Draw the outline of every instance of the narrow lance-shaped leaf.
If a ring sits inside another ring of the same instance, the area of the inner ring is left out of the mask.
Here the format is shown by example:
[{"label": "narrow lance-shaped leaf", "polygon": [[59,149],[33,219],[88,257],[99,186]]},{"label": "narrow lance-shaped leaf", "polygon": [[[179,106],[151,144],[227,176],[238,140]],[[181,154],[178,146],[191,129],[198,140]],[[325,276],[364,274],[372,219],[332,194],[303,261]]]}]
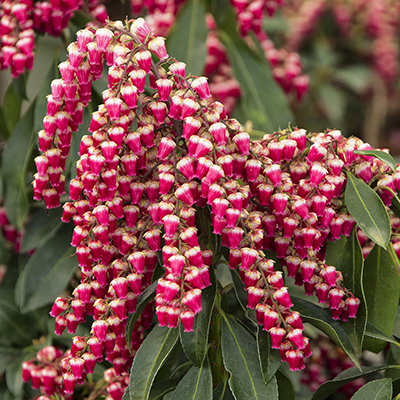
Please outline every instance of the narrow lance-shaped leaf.
[{"label": "narrow lance-shaped leaf", "polygon": [[211,317],[212,311],[214,306],[216,294],[216,287],[215,276],[212,270],[210,269],[211,280],[212,284],[202,291],[202,311],[195,316],[195,320],[192,332],[184,332],[182,324],[180,324],[180,338],[183,349],[186,355],[193,363],[196,367],[200,368],[207,353],[208,349],[208,339]]},{"label": "narrow lance-shaped leaf", "polygon": [[350,400],[386,400],[392,398],[392,379],[388,378],[380,379],[369,382],[359,389],[356,393]]},{"label": "narrow lance-shaped leaf", "polygon": [[236,400],[278,400],[278,389],[276,379],[273,377],[266,385],[261,372],[259,360],[253,356],[256,354],[257,348],[254,337],[240,324],[236,320],[235,318],[222,312],[221,309],[222,323],[221,344],[224,363],[226,369],[231,375],[229,379],[229,385]]},{"label": "narrow lance-shaped leaf", "polygon": [[200,367],[192,366],[179,383],[174,392],[171,400],[195,400],[212,399],[212,390],[213,386],[211,368],[207,356]]},{"label": "narrow lance-shaped leaf", "polygon": [[32,128],[33,122],[33,117],[34,101],[20,120],[19,120],[5,146],[2,157],[1,170],[3,186],[4,207],[6,208],[8,217],[11,223],[20,231],[28,214],[29,205],[27,191],[26,173],[31,154],[34,144],[34,137]]},{"label": "narrow lance-shaped leaf", "polygon": [[372,150],[355,150],[354,152],[355,154],[371,156],[378,158],[380,160],[390,167],[393,172],[396,172],[397,163],[391,155],[383,151],[379,150],[374,150],[370,149]]},{"label": "narrow lance-shaped leaf", "polygon": [[240,102],[246,119],[252,121],[255,129],[266,132],[275,130],[280,126],[287,126],[290,121],[294,121],[289,109],[286,96],[273,79],[271,71],[265,59],[255,54],[239,36],[236,30],[235,22],[235,16],[233,10],[229,9],[223,23],[218,26],[219,37],[227,49],[234,76],[239,83],[241,88],[241,98]]},{"label": "narrow lance-shaped leaf", "polygon": [[335,266],[343,274],[343,283],[346,288],[352,292],[352,294],[358,298],[360,302],[356,318],[351,318],[346,322],[339,322],[347,333],[357,353],[361,353],[367,319],[367,307],[364,294],[363,283],[364,260],[356,232],[356,227],[354,227],[344,249]]},{"label": "narrow lance-shaped leaf", "polygon": [[280,371],[277,371],[276,376],[278,386],[279,396],[279,400],[295,400],[295,394],[294,389],[292,383],[289,378]]},{"label": "narrow lance-shaped leaf", "polygon": [[208,32],[206,24],[206,14],[203,1],[199,0],[189,0],[184,6],[175,22],[173,30],[168,37],[167,42],[167,46],[169,55],[181,61],[186,63],[186,71],[198,76],[202,74],[206,58],[207,52],[206,44]]},{"label": "narrow lance-shaped leaf", "polygon": [[155,377],[158,371],[168,356],[175,345],[179,335],[178,329],[171,329],[157,325],[153,329],[145,339],[135,356],[131,371],[127,398],[131,400],[147,400]]},{"label": "narrow lance-shaped leaf", "polygon": [[[17,93],[15,86],[11,83],[8,88],[6,92],[4,97],[3,108],[3,114],[8,133],[13,131],[20,117],[21,106],[23,98]],[[2,132],[2,136],[8,137],[6,135],[7,132]]]},{"label": "narrow lance-shaped leaf", "polygon": [[126,327],[126,340],[129,347],[130,345],[132,332],[134,328],[136,322],[143,311],[145,307],[152,298],[153,300],[155,294],[158,281],[154,281],[150,286],[146,288],[143,292],[138,298],[137,302],[136,311],[128,316]]},{"label": "narrow lance-shaped leaf", "polygon": [[234,290],[239,303],[243,309],[246,313],[248,317],[254,321],[256,321],[256,314],[254,309],[251,309],[247,308],[248,300],[248,295],[245,289],[244,288],[244,283],[243,283],[237,270],[230,270],[234,286]]},{"label": "narrow lance-shaped leaf", "polygon": [[38,247],[34,254],[29,260],[19,280],[18,289],[19,287],[21,303],[20,306],[23,312],[31,311],[39,308],[54,301],[56,297],[60,295],[67,285],[77,265],[76,259],[71,257],[73,250],[69,244],[72,236],[72,226],[65,225],[58,231],[56,235]]},{"label": "narrow lance-shaped leaf", "polygon": [[378,328],[372,324],[368,322],[366,327],[365,336],[389,343],[390,343],[398,347],[400,347],[400,342],[388,336]]},{"label": "narrow lance-shaped leaf", "polygon": [[360,368],[356,353],[348,335],[338,321],[332,320],[330,311],[328,309],[320,307],[308,301],[291,296],[292,301],[294,305],[293,309],[299,312],[303,321],[308,322],[323,332],[334,341],[337,345],[341,347],[357,367]]},{"label": "narrow lance-shaped leaf", "polygon": [[234,400],[234,398],[228,384],[228,379],[226,378],[227,379],[224,378],[213,391],[213,400]]},{"label": "narrow lance-shaped leaf", "polygon": [[156,400],[161,399],[167,394],[173,391],[177,386],[180,380],[178,379],[164,379],[166,380],[159,381],[153,384],[149,396],[148,400]]},{"label": "narrow lance-shaped leaf", "polygon": [[266,384],[273,377],[278,369],[282,364],[280,355],[278,349],[271,349],[271,342],[269,333],[268,333],[259,326],[257,328],[257,348],[261,366],[261,370],[263,375],[264,381]]},{"label": "narrow lance-shaped leaf", "polygon": [[[391,258],[389,253],[376,244],[365,261],[364,276],[363,280],[365,295],[368,311],[368,321],[380,329],[385,334],[391,336],[398,305],[398,299],[400,295],[400,278],[397,270]],[[366,338],[364,345],[366,349],[377,352],[381,351],[387,343],[370,338]]]},{"label": "narrow lance-shaped leaf", "polygon": [[[320,385],[314,393],[311,400],[323,400],[327,399],[330,395],[339,389],[347,383],[351,382],[362,377],[365,377],[383,370],[399,370],[400,366],[394,365],[385,365],[387,366],[373,367],[363,367],[361,372],[355,368],[350,368],[342,372],[336,377],[332,380],[330,380]],[[390,399],[391,397],[387,398]]]},{"label": "narrow lance-shaped leaf", "polygon": [[370,239],[385,249],[389,241],[391,232],[390,222],[388,214],[384,205],[378,194],[364,182],[356,178],[351,172],[347,172],[347,181],[345,193],[345,202],[349,212],[354,218],[359,226]]}]

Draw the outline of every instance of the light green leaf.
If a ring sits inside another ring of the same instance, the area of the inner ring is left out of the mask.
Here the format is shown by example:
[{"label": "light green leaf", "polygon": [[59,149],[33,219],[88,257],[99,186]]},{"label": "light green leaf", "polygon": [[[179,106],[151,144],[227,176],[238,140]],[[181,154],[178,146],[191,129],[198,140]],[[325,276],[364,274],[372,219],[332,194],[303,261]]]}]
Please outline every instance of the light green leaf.
[{"label": "light green leaf", "polygon": [[383,370],[399,370],[400,366],[394,365],[386,365],[388,366],[372,367],[361,367],[362,372],[353,367],[346,370],[342,372],[336,377],[332,380],[330,380],[320,385],[314,393],[311,400],[323,400],[327,399],[330,395],[343,386],[347,383],[351,382],[359,378],[367,376]]},{"label": "light green leaf", "polygon": [[146,338],[139,349],[135,356],[131,371],[127,398],[131,400],[147,400],[155,377],[157,373],[175,345],[178,339],[179,333],[178,329],[170,329],[166,327],[161,327],[157,324]]},{"label": "light green leaf", "polygon": [[295,394],[293,386],[291,380],[285,375],[280,371],[278,370],[276,374],[276,377],[278,386],[279,396],[279,400],[295,400]]},{"label": "light green leaf", "polygon": [[144,290],[138,298],[137,302],[136,311],[128,316],[125,333],[128,346],[130,346],[132,332],[134,328],[136,322],[139,317],[150,300],[154,298],[158,281],[155,281],[148,287]]},{"label": "light green leaf", "polygon": [[354,227],[342,253],[335,264],[336,268],[342,273],[344,286],[355,296],[360,300],[360,304],[358,310],[356,318],[351,318],[346,322],[339,322],[347,333],[354,347],[355,351],[359,354],[361,354],[364,335],[367,319],[367,306],[365,300],[363,285],[363,279],[364,261],[360,245],[356,233],[356,227]]},{"label": "light green leaf", "polygon": [[213,384],[212,379],[211,368],[207,357],[206,356],[200,368],[192,366],[179,383],[174,392],[171,400],[195,400],[212,399],[212,388]]},{"label": "light green leaf", "polygon": [[236,400],[278,400],[278,386],[275,378],[270,379],[267,385],[264,382],[259,361],[253,356],[256,354],[257,348],[254,338],[242,325],[237,322],[235,318],[222,312],[221,309],[222,323],[221,344],[224,363],[225,367],[230,374],[229,385]]},{"label": "light green leaf", "polygon": [[357,367],[360,367],[356,353],[348,335],[338,321],[332,320],[330,311],[326,308],[322,308],[308,301],[291,296],[292,301],[294,305],[293,309],[299,312],[302,318],[303,322],[307,322],[314,326],[323,332],[334,341],[337,345],[341,347]]},{"label": "light green leaf", "polygon": [[29,206],[27,191],[26,175],[31,153],[34,147],[33,118],[34,101],[20,120],[19,120],[5,146],[2,157],[1,170],[3,186],[4,206],[7,211],[7,215],[10,221],[18,230],[21,229],[28,214]]},{"label": "light green leaf", "polygon": [[352,400],[390,400],[392,397],[392,380],[389,378],[385,378],[383,379],[375,380],[367,383],[359,389],[351,399]]},{"label": "light green leaf", "polygon": [[[286,127],[289,122],[293,122],[294,118],[289,109],[287,99],[281,88],[278,87],[272,76],[271,70],[265,59],[255,54],[239,36],[236,30],[235,17],[233,11],[231,11],[230,18],[226,17],[223,23],[219,25],[218,35],[226,48],[234,76],[240,85],[242,94],[241,101],[242,110],[248,120],[252,121],[254,129],[267,132],[272,132],[276,130],[280,127]],[[247,122],[242,119],[242,123]]]},{"label": "light green leaf", "polygon": [[264,381],[266,384],[273,377],[278,369],[282,364],[280,355],[278,349],[271,349],[271,342],[269,333],[268,333],[259,326],[257,326],[257,348],[261,366],[261,370],[263,375]]},{"label": "light green leaf", "polygon": [[354,218],[359,226],[370,239],[382,247],[386,249],[388,243],[390,238],[391,230],[390,222],[388,214],[384,205],[378,194],[364,182],[356,178],[351,172],[347,172],[347,181],[345,193],[345,202],[349,212]]},{"label": "light green leaf", "polygon": [[207,48],[206,44],[208,31],[205,20],[206,16],[206,12],[204,6],[204,2],[200,0],[191,0],[186,2],[175,23],[173,31],[168,35],[167,44],[168,54],[178,60],[186,63],[186,73],[198,76],[203,73],[207,52]]},{"label": "light green leaf", "polygon": [[67,285],[77,265],[76,259],[71,257],[73,250],[70,245],[72,234],[72,226],[66,225],[59,230],[55,236],[39,246],[33,255],[29,260],[20,278],[18,287],[20,291],[18,298],[21,298],[21,310],[25,313],[39,308],[54,301],[56,297],[61,295],[62,292]]},{"label": "light green leaf", "polygon": [[[400,293],[400,279],[396,268],[392,261],[389,253],[376,244],[365,261],[363,284],[368,311],[368,322],[378,327],[382,332],[388,336],[392,335],[393,326],[396,315]],[[366,338],[364,348],[374,352],[378,352],[382,350],[387,343]]]},{"label": "light green leaf", "polygon": [[41,208],[34,213],[29,220],[26,226],[21,247],[21,251],[24,252],[34,249],[42,243],[46,241],[56,233],[63,225],[61,221],[62,211],[60,208],[47,210]]},{"label": "light green leaf", "polygon": [[193,363],[196,367],[200,368],[207,353],[208,349],[208,338],[212,311],[214,306],[216,295],[216,285],[214,273],[210,269],[211,281],[213,283],[202,291],[202,311],[195,316],[195,320],[192,332],[184,332],[181,322],[179,328],[182,347],[186,355]]},{"label": "light green leaf", "polygon": [[7,89],[4,97],[3,110],[3,114],[6,125],[8,132],[12,132],[14,129],[20,117],[21,106],[23,98],[17,93],[15,86],[11,83]]},{"label": "light green leaf", "polygon": [[372,156],[377,158],[383,162],[391,168],[392,172],[396,172],[397,163],[391,155],[383,151],[379,150],[355,150],[354,153],[356,154],[363,155]]}]

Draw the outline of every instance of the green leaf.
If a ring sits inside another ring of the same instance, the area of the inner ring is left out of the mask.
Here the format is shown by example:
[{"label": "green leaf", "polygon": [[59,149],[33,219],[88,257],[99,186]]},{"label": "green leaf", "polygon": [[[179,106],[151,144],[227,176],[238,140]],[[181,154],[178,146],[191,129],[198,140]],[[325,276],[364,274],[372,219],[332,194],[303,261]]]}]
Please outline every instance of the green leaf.
[{"label": "green leaf", "polygon": [[235,318],[222,312],[221,309],[222,323],[221,342],[223,358],[225,367],[230,374],[229,385],[236,400],[278,400],[278,389],[276,379],[273,378],[265,385],[259,361],[255,356],[257,348],[254,338],[242,325],[237,322]]},{"label": "green leaf", "polygon": [[125,333],[126,339],[128,346],[130,346],[132,332],[134,328],[136,322],[143,311],[145,307],[151,299],[153,299],[155,294],[158,281],[154,281],[150,286],[145,289],[141,295],[139,295],[136,308],[136,311],[128,316]]},{"label": "green leaf", "polygon": [[[389,253],[376,244],[365,261],[364,276],[363,280],[365,296],[368,310],[368,322],[376,326],[384,333],[389,336],[392,334],[393,326],[396,315],[400,293],[400,279],[396,268],[393,263]],[[374,352],[378,352],[382,350],[387,343],[370,339],[365,339],[364,348]]]},{"label": "green leaf", "polygon": [[0,349],[0,374],[2,375],[6,370],[8,365],[14,361],[12,360],[14,360],[21,357],[23,350],[19,348],[5,347],[1,346]]},{"label": "green leaf", "polygon": [[247,292],[244,288],[244,283],[243,283],[237,270],[234,270],[230,269],[231,274],[234,286],[234,290],[239,303],[245,312],[248,318],[254,321],[257,321],[256,316],[255,310],[247,308],[248,300],[248,296]]},{"label": "green leaf", "polygon": [[349,212],[354,218],[359,226],[370,239],[382,247],[386,249],[388,243],[390,238],[391,230],[390,222],[388,214],[384,205],[378,194],[364,182],[356,178],[351,172],[347,172],[347,182],[345,192],[345,202]]},{"label": "green leaf", "polygon": [[19,120],[5,146],[2,158],[1,170],[3,186],[4,206],[7,211],[7,215],[11,223],[20,231],[28,214],[29,205],[27,191],[26,175],[31,152],[34,146],[34,136],[32,127],[33,123],[33,117],[34,101],[20,120]]},{"label": "green leaf", "polygon": [[208,348],[208,339],[210,326],[211,316],[215,301],[216,295],[216,288],[215,275],[210,268],[211,285],[202,291],[202,311],[195,316],[195,320],[192,332],[184,332],[181,322],[179,328],[182,347],[186,355],[193,363],[196,367],[200,368],[207,354]]},{"label": "green leaf", "polygon": [[235,400],[229,387],[228,383],[228,379],[223,379],[214,390],[213,393],[213,400]]},{"label": "green leaf", "polygon": [[256,336],[258,355],[260,360],[262,375],[263,373],[264,382],[268,383],[270,379],[274,376],[276,372],[281,365],[282,364],[280,355],[278,349],[271,349],[271,342],[269,333],[264,330],[259,326],[257,326],[257,336]]},{"label": "green leaf", "polygon": [[355,150],[354,153],[356,154],[363,155],[372,156],[377,158],[383,162],[391,168],[392,172],[396,172],[397,163],[391,155],[383,151],[379,150]]},{"label": "green leaf", "polygon": [[12,79],[12,83],[14,87],[15,92],[24,100],[29,100],[27,96],[26,87],[27,87],[26,83],[25,74],[21,74],[16,78]]},{"label": "green leaf", "polygon": [[361,367],[361,372],[354,367],[346,370],[342,372],[338,375],[332,380],[327,381],[318,387],[314,393],[311,400],[322,400],[326,399],[333,393],[339,389],[346,384],[355,380],[375,373],[384,370],[399,370],[400,366],[394,365],[385,365],[387,366],[373,367]]},{"label": "green leaf", "polygon": [[32,215],[24,229],[25,230],[21,247],[21,251],[24,252],[34,249],[54,235],[63,225],[61,221],[62,211],[60,208],[47,210],[41,208]]},{"label": "green leaf", "polygon": [[303,322],[307,322],[314,326],[323,332],[335,342],[349,357],[357,367],[360,367],[356,354],[356,353],[348,335],[338,321],[332,319],[329,309],[322,308],[308,301],[291,296],[292,301],[294,305],[293,309],[299,312],[302,318]]},{"label": "green leaf", "polygon": [[175,22],[173,31],[168,36],[167,43],[167,47],[169,55],[181,61],[186,63],[186,72],[198,76],[203,73],[207,52],[207,48],[206,43],[208,34],[208,30],[205,22],[206,14],[203,1],[199,0],[189,0],[184,6]]},{"label": "green leaf", "polygon": [[[254,129],[267,132],[272,132],[281,127],[287,126],[289,122],[294,121],[294,118],[291,113],[288,106],[287,98],[281,89],[277,85],[272,76],[271,70],[264,57],[257,56],[239,36],[236,30],[235,17],[232,10],[229,16],[224,19],[225,23],[219,25],[218,33],[221,40],[226,47],[233,73],[241,88],[241,104],[247,120],[253,121]],[[242,123],[247,122],[242,119]]]},{"label": "green leaf", "polygon": [[145,339],[135,356],[131,371],[130,378],[128,399],[133,400],[147,400],[155,377],[158,371],[175,345],[178,339],[179,333],[178,329],[171,329],[157,325],[153,329]]},{"label": "green leaf", "polygon": [[0,106],[0,130],[1,136],[3,139],[7,139],[9,136],[9,131],[7,128],[3,107]]},{"label": "green leaf", "polygon": [[359,389],[351,399],[352,400],[387,400],[392,398],[392,380],[389,378],[385,378],[383,379],[375,380],[367,383]]},{"label": "green leaf", "polygon": [[14,396],[18,396],[22,394],[23,381],[22,380],[22,362],[27,356],[23,356],[11,362],[8,366],[6,370],[6,381],[8,389],[12,392]]},{"label": "green leaf", "polygon": [[367,306],[365,300],[363,285],[363,279],[364,261],[361,248],[356,233],[356,227],[354,227],[351,234],[346,243],[344,250],[338,259],[335,265],[338,270],[342,273],[344,286],[355,296],[360,300],[360,304],[358,310],[356,318],[352,318],[345,322],[339,322],[347,333],[354,347],[355,351],[359,354],[361,354],[364,335],[367,319]]},{"label": "green leaf", "polygon": [[212,399],[212,389],[213,385],[212,378],[211,369],[207,356],[200,368],[195,367],[197,366],[192,366],[179,383],[173,394],[171,400],[195,400]]},{"label": "green leaf", "polygon": [[278,386],[279,396],[279,400],[295,400],[295,394],[293,386],[291,380],[285,375],[280,371],[277,371],[276,376]]},{"label": "green leaf", "polygon": [[400,343],[397,341],[388,336],[378,328],[369,322],[368,322],[366,327],[365,336],[367,336],[371,338],[377,339],[380,341],[387,342],[395,345],[400,348]]},{"label": "green leaf", "polygon": [[177,386],[180,380],[181,379],[166,379],[161,381],[160,381],[153,384],[149,395],[149,400],[155,400],[162,399],[164,395],[165,395],[173,391]]},{"label": "green leaf", "polygon": [[328,240],[327,247],[325,257],[325,263],[332,266],[336,264],[338,258],[342,252],[347,241],[347,237],[343,235],[337,240],[332,242]]},{"label": "green leaf", "polygon": [[22,98],[17,92],[12,82],[8,88],[6,92],[4,97],[3,108],[3,114],[6,125],[8,132],[12,132],[14,129],[20,117]]},{"label": "green leaf", "polygon": [[75,257],[71,257],[74,251],[69,244],[72,236],[72,226],[66,224],[58,231],[56,235],[40,245],[28,262],[20,278],[19,286],[21,303],[20,307],[23,313],[34,310],[51,303],[59,296],[68,284],[71,277],[77,266],[77,262]]}]

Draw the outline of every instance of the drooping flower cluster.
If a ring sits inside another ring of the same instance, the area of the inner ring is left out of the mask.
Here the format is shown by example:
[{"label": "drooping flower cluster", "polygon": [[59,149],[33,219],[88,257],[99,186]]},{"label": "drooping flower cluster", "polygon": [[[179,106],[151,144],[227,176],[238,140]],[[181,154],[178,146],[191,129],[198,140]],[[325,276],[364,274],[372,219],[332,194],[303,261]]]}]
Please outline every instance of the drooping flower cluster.
[{"label": "drooping flower cluster", "polygon": [[[75,11],[81,9],[83,5],[83,0],[62,1],[44,1],[32,2],[32,0],[2,0],[0,4],[0,69],[5,69],[10,68],[12,77],[16,78],[26,70],[31,70],[33,66],[35,42],[35,30],[41,32],[54,36],[60,36],[63,29],[67,27],[70,20],[73,16]],[[104,24],[107,18],[107,14],[104,5],[99,5],[96,0],[92,0],[88,2],[88,11],[95,21]]]},{"label": "drooping flower cluster", "polygon": [[[52,82],[52,96],[48,98],[49,113],[44,121],[45,129],[39,133],[39,145],[43,154],[35,161],[38,168],[34,183],[35,199],[43,198],[48,209],[59,205],[63,184],[62,174],[72,133],[77,128],[83,108],[89,99],[91,81],[101,77],[103,61],[108,65],[108,87],[103,93],[103,102],[92,115],[89,131],[81,140],[75,178],[71,180],[69,187],[70,202],[63,204],[63,222],[73,221],[75,227],[72,239],[81,271],[81,281],[70,298],[57,298],[50,313],[56,318],[56,333],[61,334],[66,327],[71,334],[91,314],[94,320],[90,337],[75,337],[71,353],[63,360],[63,377],[68,393],[88,373],[92,372],[92,362],[105,358],[112,363],[117,375],[127,372],[143,337],[143,330],[150,328],[154,306],[160,325],[176,328],[180,320],[186,331],[192,331],[195,315],[201,311],[202,289],[211,284],[209,270],[217,266],[221,252],[214,235],[220,235],[222,246],[229,249],[229,267],[238,270],[248,293],[248,307],[256,310],[257,320],[270,334],[272,345],[293,370],[304,369],[303,358],[311,355],[308,338],[303,335],[303,325],[299,314],[291,309],[292,303],[282,274],[264,254],[265,248],[274,251],[289,276],[310,295],[316,293],[319,302],[329,304],[333,318],[345,320],[356,317],[359,300],[343,286],[341,273],[324,262],[325,243],[351,233],[354,223],[343,202],[343,193],[346,183],[345,169],[367,181],[365,161],[372,167],[368,182],[376,180],[380,186],[399,188],[386,165],[377,159],[355,154],[355,150],[371,148],[358,139],[342,137],[339,131],[311,134],[302,129],[286,130],[267,135],[260,141],[252,142],[237,120],[227,118],[224,106],[218,102],[209,103],[210,91],[205,77],[186,76],[185,64],[169,58],[162,37],[154,36],[143,18],[124,23],[118,21],[100,29],[89,28],[78,32],[78,41],[69,46],[69,60],[60,65],[62,79]],[[163,269],[163,276],[159,278],[154,303],[150,302],[137,321],[128,342],[125,333],[128,314],[135,311],[138,296],[151,284],[158,263]],[[386,205],[392,200],[386,189],[378,189]],[[208,229],[210,219],[214,232]],[[151,56],[160,59],[155,64]],[[147,75],[150,87],[146,88]]]}]

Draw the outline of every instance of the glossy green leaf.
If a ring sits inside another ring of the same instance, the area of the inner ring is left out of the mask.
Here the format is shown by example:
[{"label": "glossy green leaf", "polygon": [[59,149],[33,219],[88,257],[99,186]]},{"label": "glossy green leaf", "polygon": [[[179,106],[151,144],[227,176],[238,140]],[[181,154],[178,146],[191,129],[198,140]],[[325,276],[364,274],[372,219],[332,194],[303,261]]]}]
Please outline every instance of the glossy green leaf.
[{"label": "glossy green leaf", "polygon": [[262,375],[263,373],[264,382],[267,383],[275,374],[278,369],[282,364],[280,355],[278,349],[271,349],[271,342],[269,333],[264,330],[259,326],[257,326],[257,336],[256,336],[258,355],[260,360]]},{"label": "glossy green leaf", "polygon": [[210,269],[211,281],[213,283],[202,291],[202,311],[195,316],[195,320],[192,332],[184,332],[181,322],[179,328],[182,347],[186,355],[193,363],[196,367],[200,368],[207,354],[208,348],[208,340],[212,311],[214,306],[216,295],[216,285],[214,273]]},{"label": "glossy green leaf", "polygon": [[323,332],[334,341],[337,345],[341,347],[357,367],[359,364],[356,353],[348,335],[338,321],[332,319],[329,309],[323,308],[305,300],[291,296],[292,301],[294,305],[293,309],[299,312],[302,318],[303,322],[307,322],[314,326]]},{"label": "glossy green leaf", "polygon": [[389,241],[391,232],[389,217],[385,207],[378,194],[364,182],[356,178],[351,172],[347,172],[347,181],[345,193],[345,202],[349,212],[354,218],[359,226],[370,239],[385,249]]},{"label": "glossy green leaf", "polygon": [[214,390],[213,393],[213,400],[235,400],[229,387],[228,383],[228,379],[223,379]]},{"label": "glossy green leaf", "polygon": [[175,23],[173,31],[168,36],[167,43],[167,47],[169,55],[181,61],[186,63],[186,72],[198,76],[202,74],[204,68],[207,52],[206,44],[208,32],[205,20],[206,14],[203,1],[199,0],[191,0],[186,2]]},{"label": "glossy green leaf", "polygon": [[149,400],[157,400],[161,399],[167,394],[173,391],[177,386],[180,380],[178,379],[167,379],[160,381],[153,384],[149,395]]},{"label": "glossy green leaf", "polygon": [[157,324],[143,342],[135,356],[131,371],[130,377],[129,390],[127,398],[130,400],[147,400],[155,377],[158,371],[168,356],[178,340],[179,333],[178,329],[170,329],[166,327],[161,327]]},{"label": "glossy green leaf", "polygon": [[27,192],[26,172],[30,161],[30,155],[34,146],[34,136],[32,127],[33,123],[33,116],[34,102],[25,113],[23,117],[19,120],[5,146],[2,157],[1,170],[3,186],[4,206],[7,211],[7,215],[10,221],[17,229],[21,229],[28,214],[29,204]]},{"label": "glossy green leaf", "polygon": [[367,377],[380,371],[391,370],[399,370],[400,366],[394,365],[385,365],[387,366],[372,367],[361,367],[361,372],[354,367],[343,371],[332,380],[327,381],[319,386],[313,395],[311,400],[323,400],[327,399],[330,395],[343,386],[347,383],[351,382],[362,377]]},{"label": "glossy green leaf", "polygon": [[[391,336],[398,305],[398,299],[400,295],[400,278],[396,268],[388,252],[376,244],[365,261],[363,284],[368,311],[368,322],[374,325],[387,335]],[[381,341],[377,341],[371,338],[366,338],[364,348],[374,352],[378,352],[382,350],[386,344]]]},{"label": "glossy green leaf", "polygon": [[72,233],[72,226],[68,225],[64,225],[57,233],[56,235],[40,245],[28,262],[22,274],[19,279],[20,298],[21,302],[20,306],[22,311],[26,312],[34,310],[51,303],[60,295],[67,285],[77,266],[77,261],[72,255],[74,251],[70,244]]},{"label": "glossy green leaf", "polygon": [[333,241],[328,241],[327,246],[325,257],[325,263],[328,265],[332,265],[332,266],[336,264],[338,258],[342,252],[347,241],[347,237],[343,235],[338,240],[331,242]]},{"label": "glossy green leaf", "polygon": [[390,343],[398,347],[400,347],[400,343],[394,339],[388,336],[378,328],[372,324],[368,322],[366,327],[365,336],[371,338],[377,339],[380,342],[386,342],[384,343],[386,346],[386,343]]},{"label": "glossy green leaf", "polygon": [[46,210],[41,208],[33,214],[24,228],[25,230],[21,247],[21,251],[24,252],[34,249],[54,235],[63,225],[61,221],[62,212],[61,208]]},{"label": "glossy green leaf", "polygon": [[392,380],[389,378],[385,378],[383,379],[375,380],[367,383],[356,392],[354,396],[352,396],[351,400],[390,400],[392,397]]},{"label": "glossy green leaf", "polygon": [[276,376],[278,386],[279,396],[279,400],[295,400],[295,394],[293,386],[291,380],[285,375],[280,371],[277,371]]},{"label": "glossy green leaf", "polygon": [[137,302],[136,311],[128,316],[125,333],[128,346],[130,346],[131,337],[133,329],[137,320],[150,300],[154,298],[158,281],[154,281],[150,286],[146,288],[143,292],[138,298]]},{"label": "glossy green leaf", "polygon": [[247,308],[248,300],[247,302],[248,296],[247,292],[244,288],[244,283],[243,283],[237,270],[234,270],[230,269],[231,274],[234,286],[234,290],[239,303],[245,312],[248,317],[254,321],[257,321],[256,316],[255,310]]},{"label": "glossy green leaf", "polygon": [[347,333],[351,341],[356,352],[360,354],[362,350],[362,346],[367,319],[367,308],[363,286],[363,281],[364,261],[361,248],[356,233],[356,228],[354,227],[350,236],[347,241],[343,251],[335,264],[336,268],[342,273],[344,286],[355,296],[360,300],[360,304],[358,310],[356,318],[351,318],[346,322],[339,322]]},{"label": "glossy green leaf", "polygon": [[4,119],[8,132],[12,132],[14,129],[20,117],[22,98],[17,92],[15,86],[11,83],[8,88],[6,92],[4,97],[3,108],[3,113]]},{"label": "glossy green leaf", "polygon": [[242,325],[238,323],[234,317],[221,312],[222,320],[221,342],[224,364],[227,371],[230,372],[229,385],[232,392],[236,400],[278,400],[278,389],[276,379],[272,378],[266,385],[261,371],[259,360],[254,356],[257,350],[257,346],[254,338]]},{"label": "glossy green leaf", "polygon": [[[286,127],[289,122],[293,122],[294,118],[289,109],[286,95],[273,79],[270,67],[264,57],[260,57],[253,52],[248,46],[239,36],[236,30],[235,18],[232,11],[231,14],[225,18],[225,23],[219,25],[218,35],[226,48],[234,76],[239,83],[241,88],[241,106],[247,120],[253,121],[254,129],[267,132],[272,132],[276,130],[280,127]],[[242,124],[247,121],[241,120]]]},{"label": "glossy green leaf", "polygon": [[174,392],[171,400],[196,400],[211,399],[213,386],[211,369],[207,356],[200,367],[192,366],[179,383]]},{"label": "glossy green leaf", "polygon": [[355,154],[371,156],[378,158],[380,160],[390,167],[393,172],[397,171],[396,170],[397,164],[393,157],[389,154],[383,151],[379,150],[355,150],[354,152]]}]

